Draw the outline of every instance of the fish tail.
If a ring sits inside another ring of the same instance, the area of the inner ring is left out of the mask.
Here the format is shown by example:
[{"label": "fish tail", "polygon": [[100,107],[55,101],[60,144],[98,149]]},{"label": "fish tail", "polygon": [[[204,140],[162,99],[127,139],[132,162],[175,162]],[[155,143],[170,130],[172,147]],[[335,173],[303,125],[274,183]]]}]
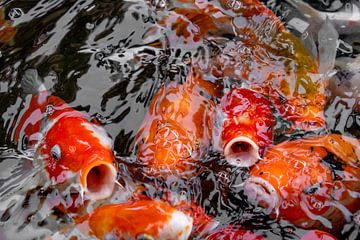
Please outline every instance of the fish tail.
[{"label": "fish tail", "polygon": [[45,86],[43,83],[41,78],[38,73],[36,69],[27,69],[24,74],[21,81],[21,86],[24,94],[34,94],[46,90]]}]

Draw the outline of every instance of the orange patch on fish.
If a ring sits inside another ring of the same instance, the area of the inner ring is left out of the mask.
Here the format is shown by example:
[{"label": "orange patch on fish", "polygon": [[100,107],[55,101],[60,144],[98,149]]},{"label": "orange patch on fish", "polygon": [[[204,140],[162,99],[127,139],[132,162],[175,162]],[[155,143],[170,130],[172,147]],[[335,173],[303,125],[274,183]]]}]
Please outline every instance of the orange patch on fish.
[{"label": "orange patch on fish", "polygon": [[337,231],[344,219],[343,207],[350,213],[359,210],[360,202],[360,177],[359,166],[360,148],[359,140],[334,134],[324,136],[299,139],[281,143],[270,148],[265,155],[263,160],[254,166],[250,172],[251,177],[245,181],[244,189],[250,200],[263,207],[271,209],[274,214],[304,228],[322,228]]},{"label": "orange patch on fish", "polygon": [[192,219],[188,216],[172,207],[168,204],[164,202],[151,200],[139,200],[134,202],[108,205],[97,208],[94,212],[90,214],[87,220],[89,225],[90,233],[101,239],[107,239],[107,236],[113,236],[119,239],[135,239],[140,236],[149,237],[156,239],[186,239],[189,237],[192,227]]},{"label": "orange patch on fish", "polygon": [[181,174],[195,167],[200,155],[210,143],[211,135],[211,121],[210,116],[213,112],[215,106],[210,97],[217,92],[216,88],[195,74],[190,74],[186,82],[182,84],[173,83],[161,88],[153,98],[150,104],[148,112],[136,137],[137,151],[137,155],[140,162],[149,168],[149,173],[153,175],[164,173],[170,173]]}]

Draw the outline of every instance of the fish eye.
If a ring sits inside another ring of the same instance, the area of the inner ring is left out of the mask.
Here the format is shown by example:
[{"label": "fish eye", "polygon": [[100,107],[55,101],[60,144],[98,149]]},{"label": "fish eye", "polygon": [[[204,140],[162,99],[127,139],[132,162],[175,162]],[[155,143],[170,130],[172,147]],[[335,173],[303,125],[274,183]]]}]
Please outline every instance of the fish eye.
[{"label": "fish eye", "polygon": [[57,144],[53,146],[50,152],[51,157],[55,159],[55,160],[59,160],[61,157],[61,150],[59,146],[59,144],[58,146]]}]

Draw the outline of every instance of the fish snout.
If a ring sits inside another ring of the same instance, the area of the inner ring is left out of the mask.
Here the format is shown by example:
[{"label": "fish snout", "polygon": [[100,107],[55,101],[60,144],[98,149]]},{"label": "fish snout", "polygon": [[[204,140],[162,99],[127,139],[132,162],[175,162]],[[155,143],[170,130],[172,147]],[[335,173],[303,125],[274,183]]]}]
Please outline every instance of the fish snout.
[{"label": "fish snout", "polygon": [[243,189],[244,193],[247,197],[248,198],[248,202],[255,206],[258,206],[263,208],[270,212],[269,213],[278,211],[278,210],[280,203],[279,196],[277,192],[273,186],[267,181],[261,178],[257,177],[250,177],[244,182]]},{"label": "fish snout", "polygon": [[108,161],[100,160],[94,160],[96,161],[91,161],[81,170],[80,175],[80,182],[84,190],[86,196],[91,200],[97,200],[104,199],[108,197],[112,194],[115,184],[117,176],[117,170],[113,163]]},{"label": "fish snout", "polygon": [[247,137],[243,136],[239,136],[230,140],[224,147],[224,155],[229,164],[240,167],[249,167],[255,164],[260,158],[259,151],[259,147],[254,141]]}]

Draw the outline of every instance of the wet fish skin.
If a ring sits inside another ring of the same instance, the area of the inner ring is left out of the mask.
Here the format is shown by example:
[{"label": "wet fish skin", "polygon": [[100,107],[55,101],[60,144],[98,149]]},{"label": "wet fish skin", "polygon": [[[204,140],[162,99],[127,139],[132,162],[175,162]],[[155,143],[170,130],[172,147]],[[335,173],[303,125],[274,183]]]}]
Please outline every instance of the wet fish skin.
[{"label": "wet fish skin", "polygon": [[334,134],[317,137],[313,137],[284,142],[269,148],[263,159],[250,170],[251,177],[246,180],[244,185],[245,193],[250,201],[269,210],[274,216],[287,220],[300,227],[307,229],[315,228],[332,232],[336,234],[344,222],[348,220],[351,214],[359,210],[360,202],[360,172],[358,172],[360,155],[359,149],[360,143],[357,139]]},{"label": "wet fish skin", "polygon": [[264,153],[266,148],[272,143],[273,138],[273,134],[272,130],[275,123],[275,119],[271,107],[271,103],[260,93],[244,88],[233,88],[222,97],[218,112],[220,112],[220,117],[215,118],[220,120],[219,137],[213,137],[219,141],[213,145],[219,145],[229,163],[237,166],[248,167],[254,165],[261,157]]},{"label": "wet fish skin", "polygon": [[138,200],[131,202],[107,205],[102,206],[98,208],[92,213],[78,221],[78,225],[84,225],[80,228],[88,230],[88,235],[97,237],[99,239],[155,239],[175,239],[184,240],[188,239],[192,230],[193,220],[190,216],[176,209],[165,202],[152,200]]},{"label": "wet fish skin", "polygon": [[[184,39],[189,44],[194,44],[208,38],[214,38],[229,34],[234,36],[234,41],[227,41],[218,53],[214,54],[207,67],[213,76],[221,81],[226,77],[241,86],[244,82],[254,90],[264,94],[274,105],[279,114],[287,121],[293,125],[291,130],[298,129],[305,131],[310,131],[325,128],[325,120],[323,111],[326,102],[325,85],[326,80],[319,74],[318,67],[299,39],[289,32],[275,15],[261,3],[255,0],[244,0],[240,1],[224,0],[216,4],[206,1],[186,1],[186,7],[175,7],[173,13],[163,19],[162,24],[172,29],[177,33],[172,42],[178,42]],[[203,68],[195,62],[194,67]]]},{"label": "wet fish skin", "polygon": [[161,88],[153,98],[150,104],[148,112],[139,131],[135,139],[138,159],[140,164],[147,166],[149,171],[145,174],[152,175],[185,174],[189,171],[190,175],[201,155],[209,145],[211,140],[211,116],[216,106],[210,98],[217,95],[219,91],[215,85],[202,79],[201,76],[193,72],[188,75],[186,82],[182,84],[173,82]]},{"label": "wet fish skin", "polygon": [[34,165],[39,166],[43,169],[46,176],[47,182],[38,184],[48,184],[56,186],[60,189],[69,191],[69,196],[72,190],[70,189],[74,187],[82,198],[85,192],[85,199],[97,200],[105,198],[111,195],[114,187],[117,174],[117,170],[114,164],[114,155],[112,149],[112,141],[102,127],[89,121],[85,114],[75,110],[61,99],[55,96],[50,95],[43,84],[41,78],[35,69],[26,70],[22,79],[23,94],[31,94],[30,104],[24,111],[14,131],[13,138],[17,144],[29,149],[34,149],[35,153],[34,158]]}]

